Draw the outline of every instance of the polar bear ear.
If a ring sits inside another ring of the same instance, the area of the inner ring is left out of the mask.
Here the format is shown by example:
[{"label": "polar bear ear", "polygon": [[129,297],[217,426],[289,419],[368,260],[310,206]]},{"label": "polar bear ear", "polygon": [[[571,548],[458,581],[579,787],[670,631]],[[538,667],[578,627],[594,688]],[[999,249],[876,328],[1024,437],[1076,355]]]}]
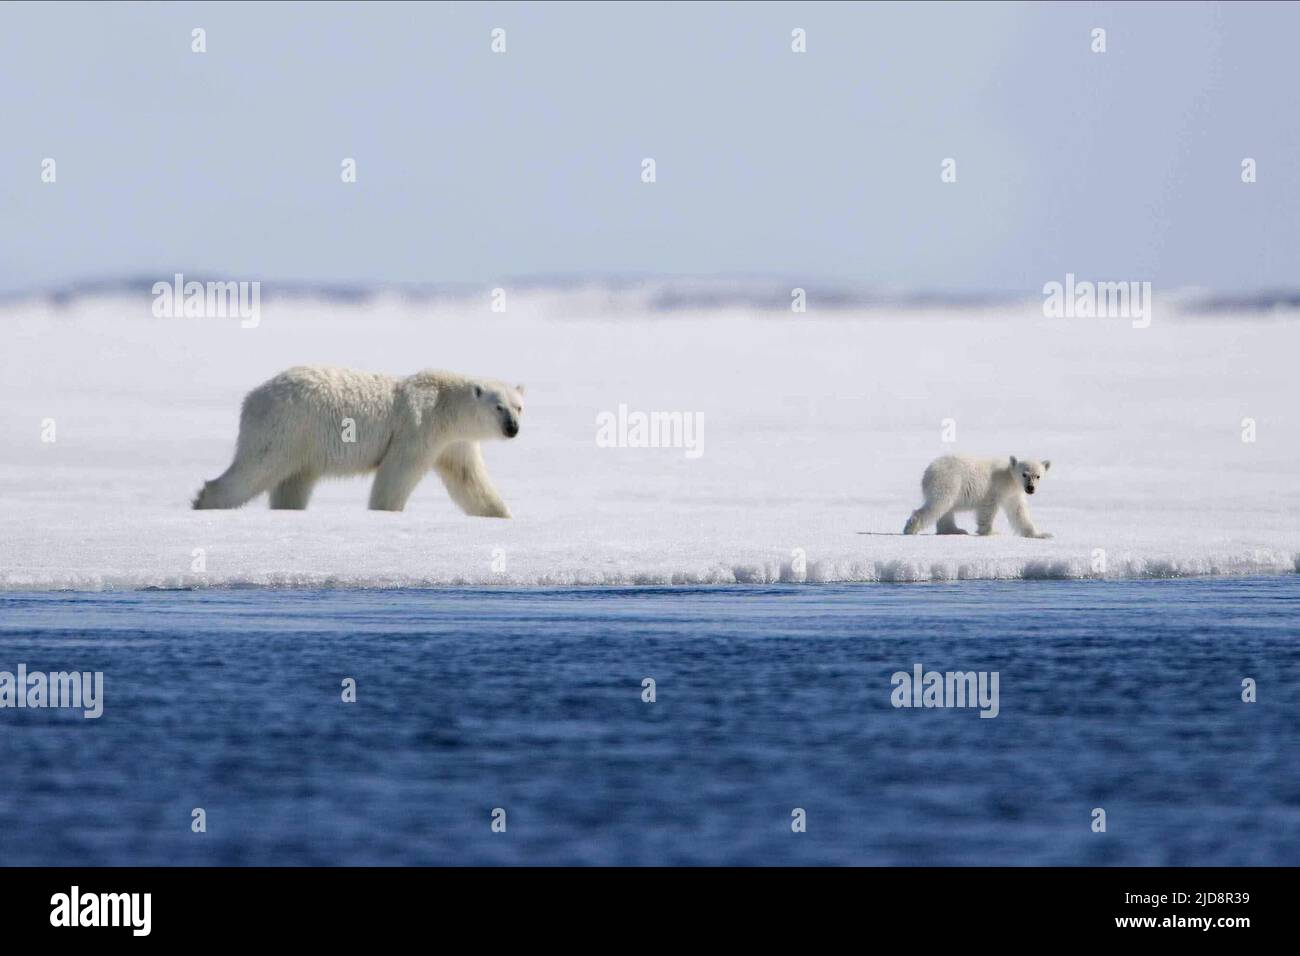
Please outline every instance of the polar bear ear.
[{"label": "polar bear ear", "polygon": [[525,390],[525,386],[522,384],[516,384],[515,389],[520,395],[524,394]]},{"label": "polar bear ear", "polygon": [[1017,458],[1014,456],[1010,456],[1010,466],[1014,469],[1017,465]]},{"label": "polar bear ear", "polygon": [[1050,470],[1051,464],[1051,460],[1044,460],[1043,465],[1044,472]]}]

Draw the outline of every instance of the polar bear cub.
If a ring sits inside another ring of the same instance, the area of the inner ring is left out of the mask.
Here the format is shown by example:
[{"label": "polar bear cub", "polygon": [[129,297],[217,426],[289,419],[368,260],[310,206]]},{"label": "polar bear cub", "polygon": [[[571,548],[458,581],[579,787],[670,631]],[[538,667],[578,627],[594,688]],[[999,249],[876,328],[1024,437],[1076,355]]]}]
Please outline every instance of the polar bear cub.
[{"label": "polar bear cub", "polygon": [[243,401],[235,459],[223,475],[206,483],[193,502],[195,509],[237,508],[267,490],[273,509],[305,509],[316,482],[323,477],[375,473],[370,498],[370,509],[400,511],[426,472],[436,470],[454,502],[468,515],[508,518],[511,514],[486,473],[479,442],[517,436],[523,411],[522,387],[430,369],[402,378],[368,372],[306,365],[286,370],[250,392]]},{"label": "polar bear cub", "polygon": [[922,486],[925,502],[909,518],[904,529],[904,534],[915,534],[937,521],[936,534],[967,534],[955,522],[955,512],[974,510],[977,514],[978,534],[985,535],[993,534],[992,526],[997,510],[1001,508],[1018,534],[1026,537],[1048,538],[1052,535],[1036,530],[1027,508],[1026,495],[1032,495],[1051,465],[1050,461],[992,458],[977,458],[966,456],[944,456],[933,461],[923,473]]}]

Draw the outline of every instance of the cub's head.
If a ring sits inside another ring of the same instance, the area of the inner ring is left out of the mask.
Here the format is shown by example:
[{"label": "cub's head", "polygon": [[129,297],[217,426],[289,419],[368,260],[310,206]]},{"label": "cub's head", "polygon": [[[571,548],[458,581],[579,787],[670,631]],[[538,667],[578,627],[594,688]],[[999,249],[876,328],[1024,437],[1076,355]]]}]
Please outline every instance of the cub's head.
[{"label": "cub's head", "polygon": [[473,405],[473,413],[480,439],[503,438],[513,438],[518,434],[523,410],[523,385],[512,386],[489,380],[478,380],[470,385],[470,395]]},{"label": "cub's head", "polygon": [[1051,460],[1025,460],[1010,456],[1010,466],[1013,477],[1027,494],[1034,494],[1038,484],[1050,468]]}]

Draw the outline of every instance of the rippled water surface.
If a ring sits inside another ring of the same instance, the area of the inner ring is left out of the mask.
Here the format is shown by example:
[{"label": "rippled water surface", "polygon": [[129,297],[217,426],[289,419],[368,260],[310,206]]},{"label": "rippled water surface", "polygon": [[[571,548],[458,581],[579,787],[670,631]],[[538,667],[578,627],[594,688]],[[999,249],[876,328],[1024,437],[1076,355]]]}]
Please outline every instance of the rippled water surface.
[{"label": "rippled water surface", "polygon": [[[0,861],[7,864],[710,864],[1300,864],[1300,576],[1257,579],[1124,582],[971,582],[948,585],[609,590],[177,591],[0,595],[0,671],[103,671],[105,712],[95,721],[68,710],[0,709]],[[925,670],[998,672],[999,716],[982,720],[973,708],[895,709],[890,676],[920,664]],[[1258,702],[1242,702],[1242,679],[1257,681]],[[1105,808],[1107,832],[1092,833],[1093,808]],[[195,807],[206,811],[207,832],[190,831]],[[357,702],[341,701],[343,679],[356,680]],[[806,833],[791,832],[793,809],[806,812]],[[492,832],[493,809],[505,810],[506,832]],[[654,678],[656,701],[643,702],[644,678]]]}]

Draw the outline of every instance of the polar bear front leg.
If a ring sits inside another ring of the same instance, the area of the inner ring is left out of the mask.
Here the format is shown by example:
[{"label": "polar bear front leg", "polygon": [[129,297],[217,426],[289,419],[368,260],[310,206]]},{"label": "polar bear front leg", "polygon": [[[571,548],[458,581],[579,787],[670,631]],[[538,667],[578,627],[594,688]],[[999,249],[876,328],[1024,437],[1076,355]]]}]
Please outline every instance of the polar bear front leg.
[{"label": "polar bear front leg", "polygon": [[1051,538],[1051,534],[1037,530],[1028,512],[1023,496],[1018,495],[1006,503],[1005,509],[1008,519],[1017,532],[1022,536],[1032,538]]},{"label": "polar bear front leg", "polygon": [[377,469],[370,494],[369,506],[370,510],[403,511],[409,498],[427,470],[426,462],[400,444],[396,448],[391,445]]},{"label": "polar bear front leg", "polygon": [[465,514],[476,516],[510,518],[512,514],[489,479],[478,442],[468,441],[452,442],[439,456],[434,464],[451,498]]}]

